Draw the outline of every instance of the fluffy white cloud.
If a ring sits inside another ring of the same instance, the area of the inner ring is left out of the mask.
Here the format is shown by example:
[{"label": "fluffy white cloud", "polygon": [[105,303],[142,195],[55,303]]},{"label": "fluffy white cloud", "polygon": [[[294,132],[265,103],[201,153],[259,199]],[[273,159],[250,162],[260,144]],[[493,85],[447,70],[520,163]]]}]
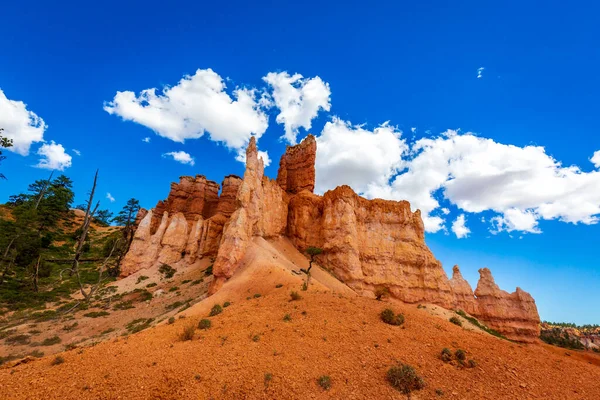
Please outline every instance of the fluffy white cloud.
[{"label": "fluffy white cloud", "polygon": [[66,153],[64,147],[60,144],[56,144],[53,140],[49,144],[45,143],[38,149],[37,154],[41,156],[41,157],[38,163],[35,167],[45,169],[62,171],[72,165],[72,157]]},{"label": "fluffy white cloud", "polygon": [[591,156],[590,160],[594,165],[596,168],[600,168],[600,150],[599,150],[595,152],[594,151],[592,158]]},{"label": "fluffy white cloud", "polygon": [[[354,190],[360,193],[371,192],[370,186],[384,187],[392,175],[396,173],[403,164],[402,155],[408,149],[400,131],[386,123],[381,125],[373,130],[368,130],[361,126],[357,126],[338,118],[334,118],[326,123],[321,134],[317,139],[316,174],[316,190],[320,193],[344,184],[350,185]],[[378,197],[386,197],[387,193],[371,193]]]},{"label": "fluffy white cloud", "polygon": [[39,142],[43,142],[43,136],[47,127],[43,119],[31,111],[27,109],[26,104],[21,101],[9,100],[0,88],[0,127],[4,129],[2,135],[13,140],[13,146],[7,149],[24,156],[28,155],[32,143]]},{"label": "fluffy white cloud", "polygon": [[457,238],[464,238],[468,236],[471,231],[470,230],[465,224],[465,216],[464,214],[460,214],[455,220],[452,224],[451,228],[452,232],[456,235]]},{"label": "fluffy white cloud", "polygon": [[284,125],[285,131],[284,138],[291,144],[296,144],[296,140],[299,128],[302,127],[307,130],[311,129],[313,119],[317,116],[320,110],[329,111],[331,106],[330,101],[331,92],[328,84],[319,77],[309,78],[303,78],[303,76],[297,73],[291,76],[286,72],[275,73],[271,72],[262,79],[271,86],[273,92],[272,97],[275,105],[280,111],[276,119],[277,122]]},{"label": "fluffy white cloud", "polygon": [[196,163],[194,159],[191,155],[186,152],[182,151],[178,151],[176,152],[172,152],[164,153],[162,156],[166,158],[169,157],[173,158],[174,160],[183,164],[188,164],[192,166]]},{"label": "fluffy white cloud", "polygon": [[198,69],[194,75],[183,77],[176,86],[165,88],[159,91],[155,88],[143,90],[138,96],[132,91],[117,92],[112,101],[105,103],[104,110],[110,113],[146,126],[161,136],[182,143],[187,139],[198,139],[207,131],[212,141],[224,143],[230,149],[242,149],[254,134],[258,139],[268,127],[268,119],[257,98],[255,89],[237,88],[232,92],[232,96],[226,92],[226,86],[222,78],[211,69]]},{"label": "fluffy white cloud", "polygon": [[[267,151],[264,151],[258,150],[258,157],[262,159],[264,167],[266,167],[270,165],[271,164],[271,160],[269,156]],[[236,160],[245,164],[246,162],[246,150],[244,149],[240,149],[236,157]]]},{"label": "fluffy white cloud", "polygon": [[112,196],[110,192],[107,192],[106,197],[111,203],[114,203],[116,201],[114,197]]}]

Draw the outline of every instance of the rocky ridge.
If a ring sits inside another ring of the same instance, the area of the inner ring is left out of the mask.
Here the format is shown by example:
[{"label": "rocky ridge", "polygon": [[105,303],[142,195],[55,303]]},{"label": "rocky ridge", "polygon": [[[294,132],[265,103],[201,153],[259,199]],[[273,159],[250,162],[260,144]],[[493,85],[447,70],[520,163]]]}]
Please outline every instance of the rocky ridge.
[{"label": "rocky ridge", "polygon": [[425,244],[423,224],[419,210],[412,213],[409,202],[362,198],[348,186],[341,186],[322,195],[314,195],[316,140],[310,135],[297,145],[288,147],[281,159],[276,181],[264,176],[264,166],[253,138],[247,149],[245,178],[226,177],[222,192],[218,197],[218,185],[202,176],[182,177],[179,184],[172,184],[168,199],[149,211],[141,221],[131,248],[124,261],[123,276],[160,263],[178,263],[190,266],[199,258],[206,256],[216,257],[213,268],[214,280],[208,292],[214,293],[234,274],[255,237],[271,238],[285,236],[301,251],[317,246],[325,251],[318,258],[319,263],[360,295],[372,297],[377,289],[387,289],[391,296],[408,303],[433,303],[449,309],[463,309],[510,339],[526,342],[536,341],[539,334],[539,317],[533,298],[519,288],[513,293],[502,291],[495,283],[487,267],[480,270],[480,279],[475,293],[455,265],[452,279],[448,279],[440,263]]}]

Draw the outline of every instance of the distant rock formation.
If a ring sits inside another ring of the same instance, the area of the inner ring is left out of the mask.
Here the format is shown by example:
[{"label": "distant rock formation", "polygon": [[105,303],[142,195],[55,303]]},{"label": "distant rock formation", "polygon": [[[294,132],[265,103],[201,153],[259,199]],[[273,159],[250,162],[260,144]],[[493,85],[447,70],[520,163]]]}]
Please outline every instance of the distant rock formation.
[{"label": "distant rock formation", "polygon": [[253,137],[246,151],[246,170],[243,178],[226,176],[220,198],[218,194],[219,186],[202,176],[182,177],[179,184],[172,184],[168,199],[160,203],[141,220],[130,250],[123,263],[123,276],[158,263],[184,262],[191,266],[197,258],[207,255],[215,256],[210,293],[214,293],[236,272],[253,237],[271,237],[286,236],[301,252],[312,246],[325,250],[316,260],[360,295],[373,296],[376,289],[387,288],[392,296],[408,303],[433,303],[449,309],[463,309],[511,339],[528,342],[536,340],[539,335],[539,318],[533,297],[518,288],[512,295],[499,289],[487,268],[480,270],[481,277],[475,293],[455,265],[452,279],[448,279],[440,263],[425,244],[423,222],[419,211],[412,212],[407,201],[368,200],[359,196],[348,186],[341,186],[320,196],[313,193],[315,180],[316,139],[311,134],[298,145],[288,146],[281,160],[276,181],[264,176],[264,166]]}]

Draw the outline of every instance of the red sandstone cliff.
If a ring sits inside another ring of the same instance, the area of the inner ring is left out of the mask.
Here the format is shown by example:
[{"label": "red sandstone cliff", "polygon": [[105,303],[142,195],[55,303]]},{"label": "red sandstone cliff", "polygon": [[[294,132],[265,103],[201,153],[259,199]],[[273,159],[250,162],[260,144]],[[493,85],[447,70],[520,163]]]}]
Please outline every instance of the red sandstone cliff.
[{"label": "red sandstone cliff", "polygon": [[312,246],[321,248],[325,251],[318,258],[318,263],[361,295],[370,296],[379,288],[387,288],[393,297],[409,303],[429,302],[451,309],[463,309],[510,338],[521,341],[534,341],[539,335],[539,318],[533,297],[519,288],[512,294],[499,290],[487,268],[480,270],[481,277],[475,293],[455,265],[452,279],[448,279],[440,263],[425,244],[423,224],[419,210],[412,212],[407,201],[368,200],[359,196],[349,186],[341,186],[320,196],[314,194],[316,142],[311,134],[298,145],[289,147],[281,159],[277,180],[265,178],[263,162],[259,159],[254,137],[250,142],[246,154],[246,169],[243,179],[229,175],[224,181],[220,198],[218,194],[219,186],[202,176],[181,178],[180,184],[173,184],[168,199],[160,203],[141,220],[130,250],[123,263],[123,276],[158,263],[181,263],[192,265],[198,257],[206,255],[216,256],[213,268],[214,279],[209,292],[214,293],[235,273],[254,237],[287,236],[300,251]]}]

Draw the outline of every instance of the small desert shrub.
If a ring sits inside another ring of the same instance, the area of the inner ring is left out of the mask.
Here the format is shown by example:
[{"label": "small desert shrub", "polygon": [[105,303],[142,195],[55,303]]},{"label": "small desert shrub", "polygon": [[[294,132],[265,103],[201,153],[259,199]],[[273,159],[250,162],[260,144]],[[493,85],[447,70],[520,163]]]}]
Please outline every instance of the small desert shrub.
[{"label": "small desert shrub", "polygon": [[224,309],[225,308],[231,305],[232,304],[228,301],[226,301],[223,305]]},{"label": "small desert shrub", "polygon": [[157,283],[153,282],[151,284],[150,282],[147,286],[146,284],[146,288],[149,288],[157,286]]},{"label": "small desert shrub", "polygon": [[182,341],[189,341],[193,339],[195,331],[195,326],[190,324],[191,325],[187,325],[179,335],[179,339]]},{"label": "small desert shrub", "polygon": [[29,353],[29,357],[30,356],[37,358],[40,358],[44,356],[44,352],[40,351],[36,349],[36,350],[33,351]]},{"label": "small desert shrub", "polygon": [[288,322],[290,322],[292,319],[290,314],[285,314],[284,318],[283,316],[283,321]]},{"label": "small desert shrub", "polygon": [[462,322],[458,317],[454,316],[449,319],[450,322],[458,326],[462,326]]},{"label": "small desert shrub", "polygon": [[116,330],[113,328],[109,328],[101,332],[101,335],[104,335],[112,332]]},{"label": "small desert shrub", "polygon": [[88,313],[87,313],[83,315],[84,317],[93,318],[97,318],[105,316],[110,315],[110,313],[105,311],[96,311]]},{"label": "small desert shrub", "polygon": [[73,330],[78,326],[78,322],[74,322],[73,324],[68,324],[64,325],[62,329],[65,331],[69,332]]},{"label": "small desert shrub", "polygon": [[55,336],[48,338],[44,339],[41,343],[42,346],[49,346],[57,344],[62,342],[61,338],[57,336]]},{"label": "small desert shrub", "polygon": [[19,334],[21,335],[17,335],[6,338],[5,341],[6,344],[17,345],[24,345],[30,343],[30,336],[25,334]]},{"label": "small desert shrub", "polygon": [[308,290],[308,286],[306,282],[304,282],[302,286],[302,291],[306,291]]},{"label": "small desert shrub", "polygon": [[264,378],[264,383],[266,387],[268,386],[273,377],[274,376],[270,373],[265,373]]},{"label": "small desert shrub", "polygon": [[398,326],[403,324],[404,322],[404,316],[405,315],[401,314],[396,315],[393,310],[390,309],[386,309],[381,312],[380,317],[382,321],[388,324]]},{"label": "small desert shrub", "polygon": [[261,296],[261,294],[257,293],[252,297],[256,298],[260,298]]},{"label": "small desert shrub", "polygon": [[179,288],[178,286],[174,286],[170,288],[169,291],[170,292],[174,292],[180,289]]},{"label": "small desert shrub", "polygon": [[381,287],[376,289],[375,294],[376,300],[381,301],[382,298],[389,295],[389,289],[386,287]]},{"label": "small desert shrub", "polygon": [[138,284],[145,280],[149,279],[149,277],[147,276],[142,276],[144,275],[140,276],[139,276],[137,280],[136,284]]},{"label": "small desert shrub", "polygon": [[463,350],[459,349],[455,351],[455,356],[457,360],[462,361],[466,360],[466,354]]},{"label": "small desert shrub", "polygon": [[154,320],[154,318],[144,319],[146,318],[139,318],[141,319],[137,319],[133,320],[126,325],[126,329],[130,332],[132,333],[136,333],[148,328]]},{"label": "small desert shrub", "polygon": [[325,390],[329,390],[331,387],[331,380],[329,376],[323,375],[324,376],[320,376],[317,381],[319,385],[320,386]]},{"label": "small desert shrub", "polygon": [[476,360],[470,359],[467,364],[469,368],[475,368],[477,365],[475,361]]},{"label": "small desert shrub", "polygon": [[162,274],[165,279],[169,279],[173,277],[177,270],[167,264],[162,264],[159,268],[158,272],[159,271]]},{"label": "small desert shrub", "polygon": [[408,394],[415,390],[421,390],[425,385],[423,379],[419,376],[413,367],[403,364],[399,364],[391,367],[387,372],[387,381],[397,390],[404,394]]},{"label": "small desert shrub", "polygon": [[447,348],[444,348],[441,352],[441,353],[440,357],[442,361],[447,362],[451,361],[452,359],[452,355],[451,351]]},{"label": "small desert shrub", "polygon": [[600,353],[600,348],[592,348],[592,351],[596,353]]},{"label": "small desert shrub", "polygon": [[278,284],[277,283],[276,288],[280,288],[283,287],[283,284]]},{"label": "small desert shrub", "polygon": [[37,335],[41,333],[43,333],[39,330],[30,330],[28,333],[31,335]]},{"label": "small desert shrub", "polygon": [[211,264],[205,271],[205,275],[208,276],[213,274],[213,265]]},{"label": "small desert shrub", "polygon": [[290,294],[291,299],[292,301],[296,301],[301,299],[301,295],[297,292],[296,291],[292,291]]},{"label": "small desert shrub", "polygon": [[188,279],[185,280],[184,280],[180,283],[182,284],[186,284],[192,281]]},{"label": "small desert shrub", "polygon": [[222,308],[219,304],[215,304],[212,308],[210,312],[209,316],[215,316],[221,313],[222,313],[223,309]]},{"label": "small desert shrub", "polygon": [[56,365],[60,365],[60,364],[64,363],[64,358],[60,356],[56,356],[52,361],[51,364],[52,366]]},{"label": "small desert shrub", "polygon": [[260,340],[260,336],[258,334],[253,336],[252,337],[252,341],[257,342]]},{"label": "small desert shrub", "polygon": [[168,321],[168,324],[174,324],[176,320],[175,317],[170,317]]},{"label": "small desert shrub", "polygon": [[125,310],[135,308],[131,300],[127,300],[129,301],[120,302],[116,304],[115,305],[113,309],[113,310],[117,311],[118,310]]},{"label": "small desert shrub", "polygon": [[175,302],[165,306],[165,309],[170,310],[172,310],[181,306],[185,304],[184,303],[183,301],[177,301]]},{"label": "small desert shrub", "polygon": [[210,320],[208,319],[202,319],[199,321],[198,328],[204,330],[205,330],[210,328],[212,324]]},{"label": "small desert shrub", "polygon": [[444,395],[444,391],[440,389],[436,389],[435,392],[437,396],[442,396]]},{"label": "small desert shrub", "polygon": [[198,279],[200,280],[195,280],[189,284],[191,285],[194,286],[192,285],[197,285],[205,281],[202,279]]}]

